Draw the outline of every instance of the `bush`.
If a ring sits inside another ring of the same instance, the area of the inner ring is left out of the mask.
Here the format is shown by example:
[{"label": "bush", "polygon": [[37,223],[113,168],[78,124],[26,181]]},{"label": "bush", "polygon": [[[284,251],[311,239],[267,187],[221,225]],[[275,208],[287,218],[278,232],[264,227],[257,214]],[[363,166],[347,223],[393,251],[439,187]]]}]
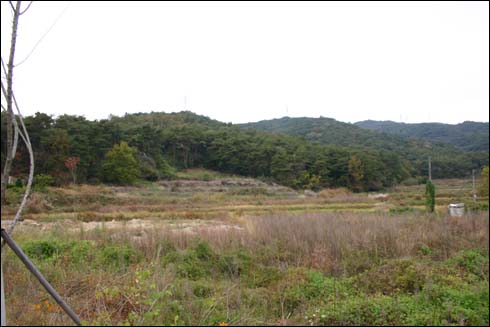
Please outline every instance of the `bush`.
[{"label": "bush", "polygon": [[488,251],[475,249],[458,252],[456,256],[448,260],[447,265],[454,266],[477,276],[481,279],[489,280],[489,255]]},{"label": "bush", "polygon": [[109,245],[104,248],[101,253],[99,258],[99,262],[104,266],[118,270],[125,270],[130,264],[134,264],[140,262],[143,256],[136,250],[132,247],[128,245],[117,246],[115,245]]},{"label": "bush", "polygon": [[62,257],[68,260],[69,263],[87,265],[94,253],[94,246],[93,242],[84,240],[78,241],[68,241],[48,239],[43,239],[39,240],[30,240],[26,242],[22,248],[25,254],[29,257],[35,259],[47,261],[54,261]]},{"label": "bush", "polygon": [[33,185],[34,190],[36,190],[40,192],[44,192],[46,191],[48,186],[53,186],[55,182],[55,180],[52,176],[44,174],[39,174],[34,176]]},{"label": "bush", "polygon": [[373,294],[380,292],[386,295],[394,294],[400,292],[412,294],[419,292],[425,283],[427,272],[422,269],[424,265],[418,265],[416,261],[412,259],[403,259],[399,260],[394,260],[384,265],[375,268],[360,275],[360,283],[364,286],[366,291]]},{"label": "bush", "polygon": [[53,259],[57,258],[64,250],[70,246],[68,243],[63,242],[55,240],[51,240],[35,240],[29,241],[22,247],[24,252],[28,257],[42,260]]},{"label": "bush", "polygon": [[177,252],[171,252],[166,255],[163,260],[164,264],[175,264],[177,275],[183,278],[187,278],[194,281],[208,276],[211,274],[212,270],[216,268],[215,262],[216,257],[207,243],[200,241],[195,245],[185,251]]},{"label": "bush", "polygon": [[176,169],[170,165],[167,161],[162,158],[157,158],[156,162],[158,173],[160,178],[165,179],[172,179],[176,174]]}]

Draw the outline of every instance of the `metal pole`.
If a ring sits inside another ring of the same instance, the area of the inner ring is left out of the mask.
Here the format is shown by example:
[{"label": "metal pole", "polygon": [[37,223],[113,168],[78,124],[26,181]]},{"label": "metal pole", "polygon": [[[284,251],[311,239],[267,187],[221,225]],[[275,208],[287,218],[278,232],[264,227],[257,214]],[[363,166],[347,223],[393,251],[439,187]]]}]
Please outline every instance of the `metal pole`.
[{"label": "metal pole", "polygon": [[3,267],[2,265],[0,275],[1,273],[1,326],[6,326],[6,317],[5,302],[4,293],[3,274]]},{"label": "metal pole", "polygon": [[3,228],[1,230],[1,236],[9,246],[15,253],[24,264],[33,274],[47,291],[63,309],[78,326],[82,325],[80,318],[75,314],[71,308],[67,305],[56,291],[44,277],[34,265],[13,240]]}]

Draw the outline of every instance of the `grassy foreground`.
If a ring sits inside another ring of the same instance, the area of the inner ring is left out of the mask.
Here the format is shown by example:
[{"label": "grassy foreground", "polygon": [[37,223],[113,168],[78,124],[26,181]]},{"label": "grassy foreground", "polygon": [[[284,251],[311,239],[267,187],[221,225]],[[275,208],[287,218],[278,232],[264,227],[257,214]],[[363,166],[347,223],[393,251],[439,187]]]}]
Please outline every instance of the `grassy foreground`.
[{"label": "grassy foreground", "polygon": [[[89,186],[37,194],[38,202],[31,206],[27,214],[29,219],[16,229],[14,238],[87,325],[489,325],[489,211],[468,212],[464,217],[450,217],[442,211],[428,216],[418,208],[416,186],[393,190],[388,199],[380,200],[368,196],[329,191],[328,196],[306,198],[279,188],[274,189],[242,182],[241,186],[210,182],[199,192],[200,184],[187,185],[183,180],[173,191],[175,184],[130,188],[100,188],[105,190],[94,195]],[[11,325],[67,325],[72,324],[9,249],[2,253],[7,302],[7,322]],[[63,192],[68,196],[52,206],[57,192]],[[447,191],[446,198],[467,196],[465,192],[456,194]],[[334,207],[350,209],[333,212],[321,209]],[[1,217],[11,217],[8,209]],[[93,200],[82,200],[93,195]]]}]

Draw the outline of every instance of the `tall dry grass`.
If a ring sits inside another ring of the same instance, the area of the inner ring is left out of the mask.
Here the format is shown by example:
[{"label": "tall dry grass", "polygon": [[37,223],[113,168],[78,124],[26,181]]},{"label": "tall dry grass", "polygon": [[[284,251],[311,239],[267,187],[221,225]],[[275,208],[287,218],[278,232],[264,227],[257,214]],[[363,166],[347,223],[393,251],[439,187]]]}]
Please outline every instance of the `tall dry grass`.
[{"label": "tall dry grass", "polygon": [[330,213],[320,213],[301,215],[287,214],[253,217],[248,218],[248,240],[255,248],[261,244],[275,244],[288,262],[297,266],[311,266],[335,273],[343,272],[356,273],[370,263],[378,260],[420,255],[422,249],[426,249],[434,260],[445,260],[458,251],[475,247],[489,249],[489,225],[488,212],[467,215],[463,218],[445,216],[439,217],[421,215],[417,216],[400,215],[396,216],[374,214]]},{"label": "tall dry grass", "polygon": [[149,260],[156,260],[164,254],[162,244],[170,244],[178,249],[185,249],[197,239],[206,241],[219,252],[235,248],[245,248],[257,255],[257,260],[264,260],[266,264],[285,266],[303,266],[312,267],[332,274],[356,274],[385,259],[400,258],[420,255],[424,254],[434,260],[446,260],[456,252],[472,248],[489,248],[489,225],[488,212],[467,214],[463,217],[412,215],[362,214],[350,213],[276,214],[257,216],[244,216],[241,220],[241,228],[227,228],[231,225],[225,224],[211,228],[205,225],[196,227],[191,231],[165,227],[141,230],[136,238],[134,230],[113,230],[96,236],[135,244]]}]

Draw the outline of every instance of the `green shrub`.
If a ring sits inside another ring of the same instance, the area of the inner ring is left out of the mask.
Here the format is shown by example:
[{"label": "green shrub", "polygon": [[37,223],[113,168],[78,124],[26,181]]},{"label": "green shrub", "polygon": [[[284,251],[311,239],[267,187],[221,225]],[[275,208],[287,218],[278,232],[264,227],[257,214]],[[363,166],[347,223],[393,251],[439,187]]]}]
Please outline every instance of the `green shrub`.
[{"label": "green shrub", "polygon": [[62,257],[65,259],[62,263],[77,264],[82,264],[86,265],[91,263],[94,253],[95,247],[92,241],[80,240],[82,241],[70,241],[47,239],[43,239],[39,240],[29,240],[22,246],[23,250],[28,257],[39,260],[48,261],[54,261]]},{"label": "green shrub", "polygon": [[364,273],[359,276],[359,281],[364,290],[370,293],[375,293],[380,292],[386,295],[396,294],[400,292],[412,294],[419,292],[425,283],[427,273],[412,260],[401,259],[403,260],[392,260],[386,264],[379,267],[376,267]]},{"label": "green shrub", "polygon": [[54,259],[63,253],[64,250],[69,247],[68,243],[55,240],[45,239],[43,240],[30,240],[26,242],[22,248],[24,252],[27,256],[31,258],[35,258],[41,260]]},{"label": "green shrub", "polygon": [[48,186],[53,186],[55,182],[55,180],[52,176],[44,174],[39,174],[34,176],[33,185],[34,190],[41,192],[45,192],[46,191]]},{"label": "green shrub", "polygon": [[94,257],[96,248],[94,242],[85,240],[80,240],[82,241],[73,242],[71,247],[70,252],[71,261],[75,264],[87,264],[91,263]]},{"label": "green shrub", "polygon": [[119,270],[124,270],[131,264],[139,263],[143,256],[137,250],[132,247],[128,245],[109,245],[104,247],[101,252],[98,252],[99,256],[99,261],[103,266],[114,269]]},{"label": "green shrub", "polygon": [[199,281],[194,282],[191,284],[193,293],[196,297],[202,298],[206,298],[210,297],[213,293],[213,289],[212,282],[207,281],[203,280],[199,280]]},{"label": "green shrub", "polygon": [[187,278],[191,280],[197,280],[205,277],[209,277],[213,270],[217,269],[215,255],[208,244],[202,241],[199,241],[192,247],[185,250],[186,251],[171,252],[164,256],[163,261],[164,265],[173,264],[175,265],[177,275],[183,278]]},{"label": "green shrub", "polygon": [[199,241],[195,247],[194,250],[198,259],[201,260],[210,260],[213,256],[214,258],[214,254],[208,243],[201,241]]},{"label": "green shrub", "polygon": [[418,250],[419,254],[423,255],[424,256],[429,256],[433,254],[433,253],[432,249],[428,246],[424,244],[420,245]]},{"label": "green shrub", "polygon": [[459,252],[457,255],[447,261],[447,265],[453,266],[475,275],[482,279],[486,279],[488,282],[489,276],[489,254],[487,250],[472,249]]},{"label": "green shrub", "polygon": [[23,187],[23,183],[22,179],[18,178],[16,180],[15,186],[21,188],[19,187]]}]

